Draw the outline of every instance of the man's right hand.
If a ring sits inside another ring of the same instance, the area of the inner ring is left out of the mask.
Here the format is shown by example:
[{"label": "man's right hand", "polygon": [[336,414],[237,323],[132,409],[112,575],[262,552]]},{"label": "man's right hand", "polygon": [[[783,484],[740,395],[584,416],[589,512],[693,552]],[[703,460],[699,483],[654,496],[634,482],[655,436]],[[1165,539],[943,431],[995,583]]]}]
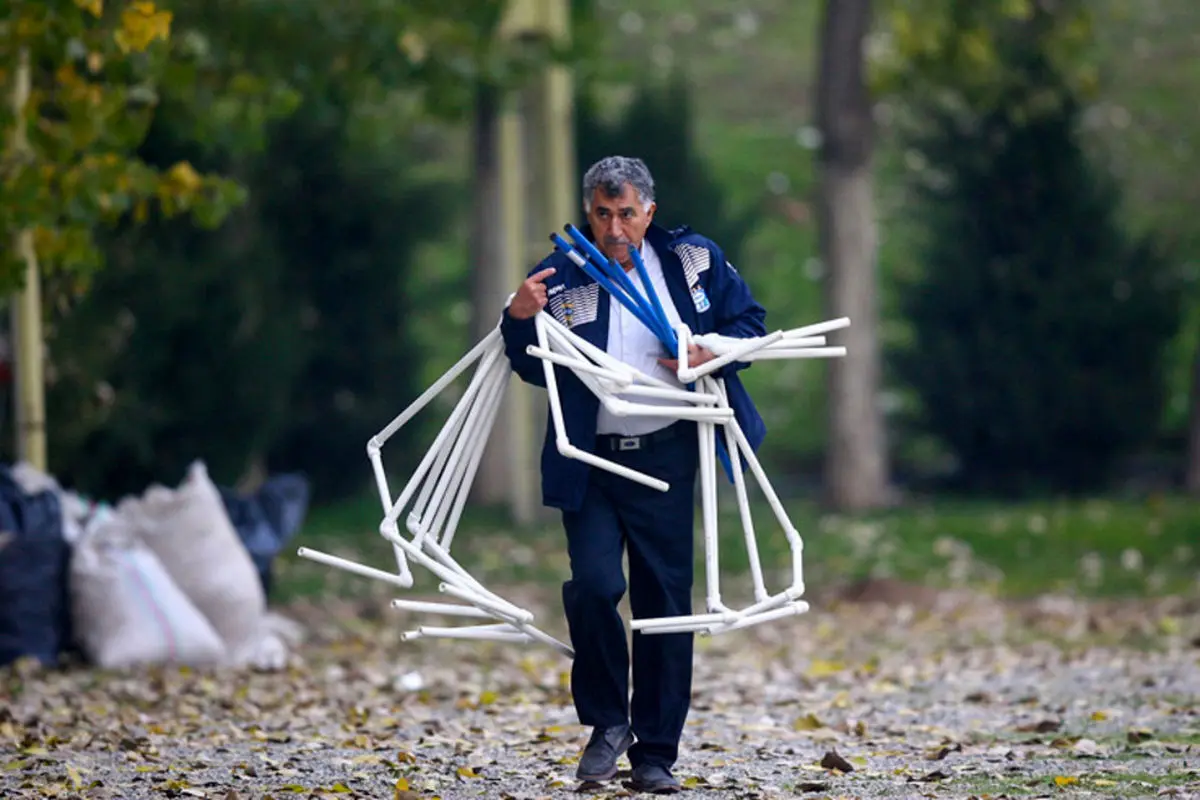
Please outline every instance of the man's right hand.
[{"label": "man's right hand", "polygon": [[510,303],[508,311],[510,317],[517,320],[524,320],[534,317],[547,303],[547,291],[543,280],[556,273],[556,269],[552,267],[540,271],[528,277],[521,285]]}]

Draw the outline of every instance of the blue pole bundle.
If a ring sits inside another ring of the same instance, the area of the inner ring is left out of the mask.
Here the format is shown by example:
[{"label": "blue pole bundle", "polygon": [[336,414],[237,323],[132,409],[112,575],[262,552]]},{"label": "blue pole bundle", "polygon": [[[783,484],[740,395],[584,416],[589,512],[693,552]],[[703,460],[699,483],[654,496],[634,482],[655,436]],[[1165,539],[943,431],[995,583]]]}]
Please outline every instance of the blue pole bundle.
[{"label": "blue pole bundle", "polygon": [[[678,347],[678,340],[650,279],[640,252],[632,244],[628,248],[646,294],[640,294],[618,262],[608,258],[572,224],[568,223],[564,229],[574,242],[575,247],[556,233],[551,234],[550,239],[559,250],[626,308],[660,340],[670,357],[675,357]],[[732,465],[722,438],[718,437],[716,443],[718,457],[732,481]]]}]

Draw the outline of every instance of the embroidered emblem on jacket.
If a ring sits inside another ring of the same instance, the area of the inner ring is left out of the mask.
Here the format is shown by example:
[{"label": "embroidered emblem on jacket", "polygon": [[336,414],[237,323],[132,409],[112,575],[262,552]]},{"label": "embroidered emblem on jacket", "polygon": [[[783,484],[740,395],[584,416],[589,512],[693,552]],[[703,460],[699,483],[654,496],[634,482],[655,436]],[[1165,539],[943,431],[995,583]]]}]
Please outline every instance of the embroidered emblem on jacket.
[{"label": "embroidered emblem on jacket", "polygon": [[703,287],[697,283],[696,285],[691,288],[691,296],[697,312],[702,313],[708,310],[711,304]]},{"label": "embroidered emblem on jacket", "polygon": [[594,283],[584,286],[566,289],[549,297],[549,310],[558,321],[569,328],[596,321],[597,307],[600,288],[599,284]]}]

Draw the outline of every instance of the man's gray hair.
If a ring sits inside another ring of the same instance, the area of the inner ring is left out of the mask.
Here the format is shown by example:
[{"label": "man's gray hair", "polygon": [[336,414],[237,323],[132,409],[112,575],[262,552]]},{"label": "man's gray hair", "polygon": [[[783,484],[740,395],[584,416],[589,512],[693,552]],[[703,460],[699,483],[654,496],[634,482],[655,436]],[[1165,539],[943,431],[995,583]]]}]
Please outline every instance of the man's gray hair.
[{"label": "man's gray hair", "polygon": [[586,172],[583,178],[583,205],[586,214],[591,212],[591,200],[596,189],[600,188],[608,198],[619,197],[626,183],[631,184],[636,191],[645,211],[649,210],[650,205],[654,202],[654,180],[647,166],[641,159],[614,155],[602,159],[591,166]]}]

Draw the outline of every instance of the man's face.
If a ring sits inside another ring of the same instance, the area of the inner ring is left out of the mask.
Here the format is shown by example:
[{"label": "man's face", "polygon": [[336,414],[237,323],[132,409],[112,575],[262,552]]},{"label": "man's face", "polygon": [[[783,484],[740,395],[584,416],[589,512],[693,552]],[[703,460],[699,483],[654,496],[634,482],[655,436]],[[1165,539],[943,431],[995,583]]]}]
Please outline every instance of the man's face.
[{"label": "man's face", "polygon": [[602,187],[597,187],[593,192],[590,209],[587,215],[588,221],[599,248],[608,258],[614,259],[627,269],[632,268],[632,260],[628,248],[630,244],[640,248],[646,231],[652,220],[656,207],[653,203],[645,211],[636,190],[631,183],[624,183],[620,197],[609,197]]}]

